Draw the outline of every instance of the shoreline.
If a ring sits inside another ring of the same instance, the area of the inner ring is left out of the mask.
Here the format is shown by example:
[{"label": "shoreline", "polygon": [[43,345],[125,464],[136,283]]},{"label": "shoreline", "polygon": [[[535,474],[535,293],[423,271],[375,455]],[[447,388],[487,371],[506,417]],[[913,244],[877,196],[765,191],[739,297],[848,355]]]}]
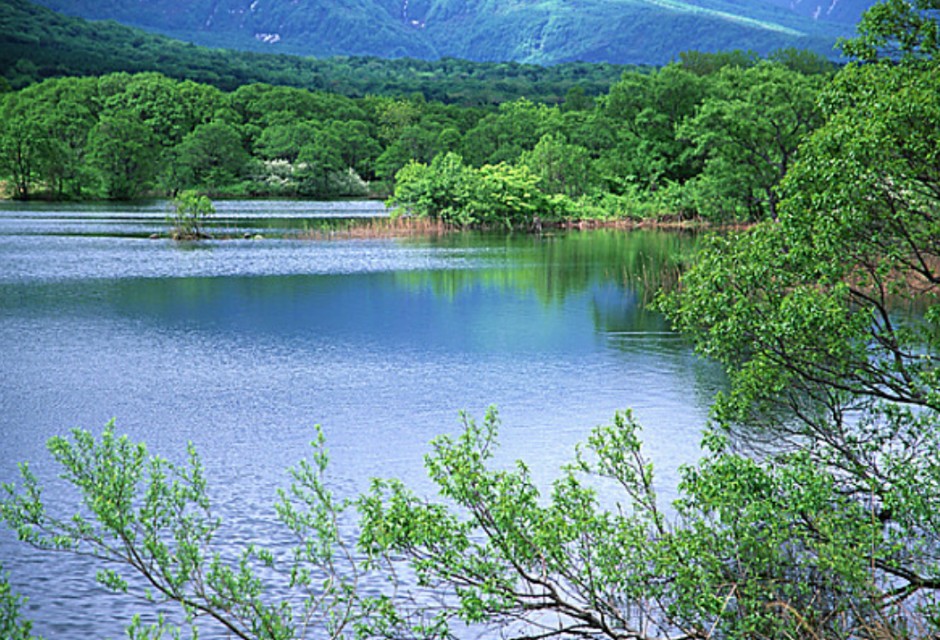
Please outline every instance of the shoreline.
[{"label": "shoreline", "polygon": [[[537,235],[559,232],[616,229],[627,231],[644,229],[694,233],[712,230],[743,229],[753,225],[744,223],[712,223],[700,217],[688,218],[673,214],[665,214],[647,218],[625,217],[575,217],[558,220],[536,220],[510,229],[502,225],[461,226],[443,222],[438,219],[394,214],[387,206],[388,215],[346,219],[332,223],[326,218],[319,227],[283,234],[283,237],[309,240],[396,237],[438,236],[465,231],[518,233]],[[43,207],[56,204],[80,206],[106,205],[112,207],[121,205],[136,206],[151,202],[171,199],[164,196],[157,196],[123,201],[59,199],[38,197],[27,200],[20,200],[0,196],[0,204],[7,203],[28,206],[31,202]],[[384,206],[385,200],[378,198],[344,198],[325,200],[259,197],[216,198],[220,202],[242,201],[255,203],[274,202],[312,202],[335,203],[354,202],[373,203]],[[210,237],[216,240],[244,239],[244,235],[223,232]],[[150,235],[151,239],[170,239],[170,232],[163,230]]]}]

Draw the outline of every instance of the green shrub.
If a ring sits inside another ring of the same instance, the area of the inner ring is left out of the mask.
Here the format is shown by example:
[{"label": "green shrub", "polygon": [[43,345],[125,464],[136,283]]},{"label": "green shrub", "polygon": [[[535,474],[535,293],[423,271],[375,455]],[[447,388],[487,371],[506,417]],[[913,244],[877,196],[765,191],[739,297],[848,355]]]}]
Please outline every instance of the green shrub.
[{"label": "green shrub", "polygon": [[199,240],[209,237],[204,228],[205,223],[208,218],[215,214],[215,208],[212,202],[208,197],[193,190],[187,190],[180,193],[172,202],[172,211],[170,217],[171,228],[170,235],[174,240]]}]

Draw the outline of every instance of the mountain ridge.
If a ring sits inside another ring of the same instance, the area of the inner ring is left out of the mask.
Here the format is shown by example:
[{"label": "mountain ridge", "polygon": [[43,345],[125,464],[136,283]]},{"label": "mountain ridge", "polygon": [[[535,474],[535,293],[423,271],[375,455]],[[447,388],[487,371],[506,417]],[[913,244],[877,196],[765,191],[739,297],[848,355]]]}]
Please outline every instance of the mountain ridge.
[{"label": "mountain ridge", "polygon": [[675,59],[681,51],[752,50],[759,54],[790,47],[805,49],[833,58],[836,38],[852,35],[856,17],[876,0],[254,0],[152,0],[146,4],[133,0],[37,0],[40,4],[69,15],[96,20],[108,19],[207,46],[314,56],[361,55],[389,58],[408,57],[428,60],[449,57],[478,61],[509,61],[542,64],[576,61],[628,64],[663,64]]},{"label": "mountain ridge", "polygon": [[191,80],[231,91],[245,84],[264,83],[331,92],[353,97],[372,95],[408,96],[422,94],[426,99],[472,106],[494,105],[523,96],[542,102],[559,104],[574,87],[591,97],[605,93],[630,65],[572,63],[544,66],[515,63],[487,63],[445,58],[434,62],[409,58],[385,59],[374,57],[338,56],[319,58],[202,47],[111,21],[91,21],[61,14],[26,0],[3,0],[0,4],[0,91],[18,89],[47,78],[70,76],[98,76],[118,72],[154,72],[180,80]]}]

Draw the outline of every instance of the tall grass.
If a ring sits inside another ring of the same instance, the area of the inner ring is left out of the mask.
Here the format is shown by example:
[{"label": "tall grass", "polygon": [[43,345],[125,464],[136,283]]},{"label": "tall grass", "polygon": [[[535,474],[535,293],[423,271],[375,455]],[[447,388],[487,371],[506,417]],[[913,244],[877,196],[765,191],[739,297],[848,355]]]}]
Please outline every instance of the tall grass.
[{"label": "tall grass", "polygon": [[298,234],[301,239],[359,239],[424,236],[438,236],[458,230],[458,228],[440,221],[428,218],[401,217],[389,218],[350,219],[337,222],[332,221],[328,224],[314,228],[305,229]]}]

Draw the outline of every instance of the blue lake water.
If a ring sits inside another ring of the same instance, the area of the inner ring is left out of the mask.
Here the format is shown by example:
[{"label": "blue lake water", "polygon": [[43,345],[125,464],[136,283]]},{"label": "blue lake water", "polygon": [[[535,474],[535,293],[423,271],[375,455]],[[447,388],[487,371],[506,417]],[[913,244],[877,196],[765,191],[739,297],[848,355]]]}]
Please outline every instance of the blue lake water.
[{"label": "blue lake water", "polygon": [[[206,466],[212,494],[235,543],[265,540],[272,525],[276,489],[287,485],[286,469],[308,453],[314,425],[321,424],[327,436],[335,485],[349,495],[365,488],[371,477],[400,477],[423,494],[433,494],[421,465],[431,437],[459,431],[458,411],[481,417],[488,405],[497,405],[502,420],[499,463],[524,458],[538,483],[547,485],[592,427],[610,420],[617,410],[632,408],[643,424],[649,453],[661,469],[661,489],[668,498],[679,464],[694,460],[711,398],[722,381],[715,367],[698,359],[657,313],[644,308],[650,284],[675,255],[690,252],[693,238],[652,231],[574,231],[540,236],[464,233],[429,238],[301,239],[296,236],[311,224],[381,215],[380,203],[219,202],[215,229],[230,238],[186,246],[148,236],[165,231],[165,202],[138,205],[38,205],[0,202],[0,482],[15,481],[19,462],[27,460],[47,484],[50,502],[66,505],[73,498],[56,479],[44,442],[77,426],[98,432],[108,420],[162,456],[181,460],[188,440],[195,444]],[[82,559],[34,553],[0,530],[0,558],[15,588],[30,599],[25,611],[46,638],[119,638],[139,603],[110,596],[93,583],[95,567]]]}]

